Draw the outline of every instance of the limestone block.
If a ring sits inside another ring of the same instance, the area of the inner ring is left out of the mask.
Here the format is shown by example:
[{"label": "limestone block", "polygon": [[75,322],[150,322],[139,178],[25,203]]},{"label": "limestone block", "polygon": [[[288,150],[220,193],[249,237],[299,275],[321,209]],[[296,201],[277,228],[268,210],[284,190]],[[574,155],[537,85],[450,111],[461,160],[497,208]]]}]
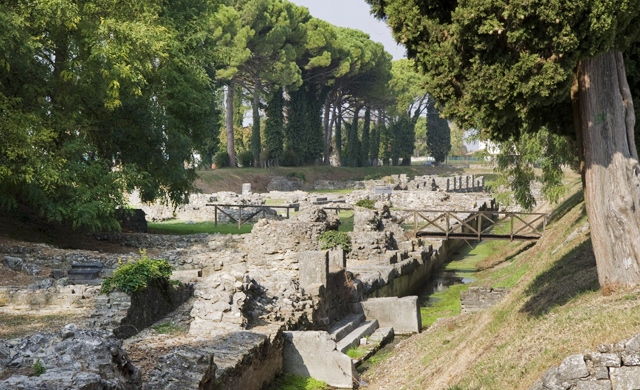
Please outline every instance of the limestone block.
[{"label": "limestone block", "polygon": [[619,355],[614,353],[603,353],[595,352],[586,356],[587,360],[591,361],[594,366],[615,367],[621,367],[621,360]]},{"label": "limestone block", "polygon": [[640,353],[636,352],[628,351],[624,351],[621,356],[625,366],[640,366]]},{"label": "limestone block", "polygon": [[329,265],[331,270],[338,269],[342,269],[346,267],[346,254],[342,247],[337,247],[330,250],[329,253]]},{"label": "limestone block", "polygon": [[299,265],[299,276],[300,286],[303,288],[315,284],[327,285],[327,281],[329,269],[329,258],[328,251],[307,251],[298,253]]},{"label": "limestone block", "polygon": [[583,355],[571,355],[563,360],[561,364],[558,368],[558,376],[561,381],[568,381],[576,379],[584,378],[589,376],[589,371],[586,365]]},{"label": "limestone block", "polygon": [[346,355],[336,350],[336,344],[325,331],[294,331],[292,332],[284,332],[285,343],[284,348],[284,361],[283,368],[284,372],[306,377],[310,377],[324,381],[332,387],[353,389],[353,384],[357,377],[357,373],[351,359]]},{"label": "limestone block", "polygon": [[572,389],[579,390],[611,390],[612,386],[611,381],[607,380],[594,380],[590,381],[578,381]]},{"label": "limestone block", "polygon": [[421,318],[417,296],[408,296],[401,298],[395,297],[371,298],[354,305],[354,310],[358,313],[363,313],[367,319],[377,319],[380,327],[392,327],[397,334],[404,334],[419,333],[421,329]]},{"label": "limestone block", "polygon": [[640,367],[635,366],[633,367],[628,367],[610,368],[610,373],[612,389],[615,390],[640,389]]}]

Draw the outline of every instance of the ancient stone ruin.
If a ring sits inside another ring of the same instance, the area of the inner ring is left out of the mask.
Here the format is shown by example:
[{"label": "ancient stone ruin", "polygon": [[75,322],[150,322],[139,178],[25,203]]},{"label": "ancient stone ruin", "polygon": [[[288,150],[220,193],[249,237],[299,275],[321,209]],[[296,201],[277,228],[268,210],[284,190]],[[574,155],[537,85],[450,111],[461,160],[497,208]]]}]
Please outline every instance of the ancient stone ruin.
[{"label": "ancient stone ruin", "polygon": [[[277,373],[286,372],[315,377],[337,388],[351,388],[359,381],[354,361],[344,353],[350,348],[369,343],[372,351],[395,335],[419,332],[421,327],[417,297],[412,295],[461,243],[453,241],[424,241],[408,235],[403,225],[406,216],[396,209],[445,208],[480,210],[496,208],[494,201],[481,191],[481,180],[467,191],[446,187],[446,178],[422,177],[410,180],[400,175],[388,184],[392,193],[376,193],[375,188],[385,184],[373,181],[347,196],[316,196],[301,191],[233,194],[222,193],[192,196],[189,203],[174,211],[155,206],[144,210],[150,220],[170,216],[192,221],[211,220],[210,203],[263,205],[266,201],[299,205],[299,212],[287,219],[281,213],[271,218],[259,218],[249,235],[204,234],[173,236],[139,233],[97,234],[102,243],[121,246],[127,254],[62,249],[46,245],[11,242],[0,244],[4,265],[26,275],[50,267],[50,274],[29,285],[0,287],[0,311],[6,313],[73,313],[75,321],[59,331],[0,341],[0,389],[29,389],[52,384],[53,388],[191,389],[259,389],[272,381]],[[99,282],[116,268],[119,262],[135,259],[142,248],[151,257],[169,260],[175,270],[172,278],[184,282],[180,288],[151,288],[131,296],[117,291],[107,295],[99,294]],[[349,234],[352,250],[347,254],[342,248],[322,249],[320,234],[340,227],[335,207],[353,208],[354,229]],[[367,198],[375,201],[376,210],[354,207],[356,201]],[[25,371],[40,363],[46,371],[41,376],[25,376]],[[158,323],[176,328],[177,332],[159,333]],[[64,355],[55,355],[59,350],[74,350]]]}]

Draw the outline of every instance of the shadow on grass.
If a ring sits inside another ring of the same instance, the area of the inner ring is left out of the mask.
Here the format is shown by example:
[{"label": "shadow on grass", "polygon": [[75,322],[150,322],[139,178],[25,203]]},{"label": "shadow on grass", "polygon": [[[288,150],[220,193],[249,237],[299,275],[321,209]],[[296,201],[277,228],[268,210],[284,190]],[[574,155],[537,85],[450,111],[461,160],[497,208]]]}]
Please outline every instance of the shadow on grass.
[{"label": "shadow on grass", "polygon": [[545,315],[554,308],[565,304],[585,292],[598,290],[599,286],[595,259],[590,239],[572,249],[556,262],[552,268],[537,277],[525,292],[529,297],[521,311],[533,317]]}]

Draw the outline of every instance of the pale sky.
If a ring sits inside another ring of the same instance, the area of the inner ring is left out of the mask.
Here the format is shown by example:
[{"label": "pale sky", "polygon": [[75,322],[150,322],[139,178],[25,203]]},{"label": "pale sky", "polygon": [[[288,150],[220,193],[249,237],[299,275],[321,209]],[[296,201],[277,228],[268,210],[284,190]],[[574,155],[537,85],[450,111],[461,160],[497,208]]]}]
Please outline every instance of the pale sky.
[{"label": "pale sky", "polygon": [[376,19],[370,14],[370,6],[363,0],[290,0],[291,2],[308,8],[312,16],[326,21],[337,26],[358,29],[370,35],[372,40],[383,44],[386,51],[392,55],[394,60],[400,59],[405,57],[405,47],[397,45],[392,36],[390,28],[383,22]]}]

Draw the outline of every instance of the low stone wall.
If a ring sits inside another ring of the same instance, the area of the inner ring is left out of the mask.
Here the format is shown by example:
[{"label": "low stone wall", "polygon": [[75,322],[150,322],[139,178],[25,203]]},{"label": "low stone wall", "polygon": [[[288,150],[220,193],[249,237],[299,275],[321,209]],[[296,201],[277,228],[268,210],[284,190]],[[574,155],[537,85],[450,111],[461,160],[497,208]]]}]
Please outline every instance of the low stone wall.
[{"label": "low stone wall", "polygon": [[468,291],[462,291],[460,298],[463,313],[474,312],[490,308],[496,304],[507,294],[507,290],[504,288],[478,287],[469,287]]},{"label": "low stone wall", "polygon": [[71,285],[69,286],[57,286],[44,289],[28,289],[13,287],[0,287],[0,311],[5,310],[41,310],[45,309],[57,311],[80,310],[92,310],[95,305],[96,299],[99,295],[100,286],[80,285]]},{"label": "low stone wall", "polygon": [[122,339],[133,336],[174,310],[193,295],[194,288],[192,284],[183,284],[179,286],[173,286],[167,282],[163,283],[151,283],[145,288],[134,293],[130,296],[122,292],[113,292],[108,295],[103,295],[95,298],[95,311],[87,322],[87,326],[96,326],[101,328],[113,330],[115,336]]},{"label": "low stone wall", "polygon": [[613,344],[603,344],[597,347],[597,352],[590,352],[570,356],[564,359],[560,366],[549,369],[529,390],[573,389],[580,390],[617,390],[640,389],[640,334],[630,339]]}]

